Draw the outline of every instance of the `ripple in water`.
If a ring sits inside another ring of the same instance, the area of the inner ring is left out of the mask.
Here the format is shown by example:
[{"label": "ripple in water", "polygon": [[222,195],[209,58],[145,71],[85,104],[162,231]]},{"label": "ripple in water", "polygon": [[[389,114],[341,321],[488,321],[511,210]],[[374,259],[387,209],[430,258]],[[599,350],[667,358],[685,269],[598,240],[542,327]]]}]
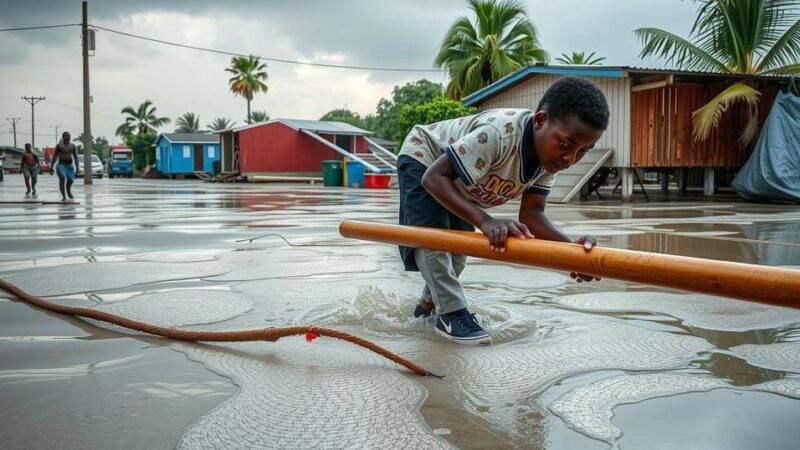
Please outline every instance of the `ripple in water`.
[{"label": "ripple in water", "polygon": [[655,312],[682,319],[686,324],[706,329],[726,331],[745,331],[774,328],[800,322],[800,310],[771,306],[750,302],[699,294],[673,294],[657,292],[595,292],[588,294],[579,294],[554,298],[552,302],[575,309],[608,312]]},{"label": "ripple in water", "polygon": [[425,396],[425,391],[394,365],[363,349],[331,339],[318,339],[309,345],[300,337],[267,344],[259,343],[230,344],[216,348],[191,344],[173,344],[175,348],[220,374],[230,377],[241,388],[237,394],[219,405],[188,428],[176,446],[180,448],[423,448],[429,449],[452,448],[450,444],[432,432],[417,412]]},{"label": "ripple in water", "polygon": [[99,306],[96,309],[128,318],[160,326],[179,326],[216,323],[236,317],[251,310],[253,306],[252,302],[238,294],[230,291],[208,290],[182,290],[153,293],[135,296],[128,300]]},{"label": "ripple in water", "polygon": [[[320,319],[322,323],[331,326],[344,326],[355,327],[391,337],[400,334],[417,334],[424,333],[433,335],[436,315],[429,319],[416,319],[411,315],[416,300],[411,301],[407,298],[402,298],[392,293],[386,294],[380,288],[373,286],[360,286],[358,293],[352,301],[346,302],[336,309],[328,317]],[[535,331],[535,322],[520,315],[512,313],[509,309],[497,304],[472,302],[469,308],[476,316],[481,324],[492,336],[496,343],[512,341],[526,336]]]},{"label": "ripple in water", "polygon": [[760,345],[747,344],[733,347],[729,350],[737,356],[756,366],[774,370],[787,372],[800,373],[800,342],[788,342],[784,343],[779,343]]},{"label": "ripple in water", "polygon": [[655,398],[694,392],[704,392],[721,388],[767,392],[797,398],[800,394],[800,379],[786,379],[774,380],[748,387],[735,387],[720,379],[707,376],[675,373],[653,373],[649,374],[625,375],[610,378],[574,389],[550,405],[549,409],[564,420],[570,427],[587,436],[607,442],[613,446],[622,435],[622,431],[612,423],[614,408],[621,405],[635,403]]}]

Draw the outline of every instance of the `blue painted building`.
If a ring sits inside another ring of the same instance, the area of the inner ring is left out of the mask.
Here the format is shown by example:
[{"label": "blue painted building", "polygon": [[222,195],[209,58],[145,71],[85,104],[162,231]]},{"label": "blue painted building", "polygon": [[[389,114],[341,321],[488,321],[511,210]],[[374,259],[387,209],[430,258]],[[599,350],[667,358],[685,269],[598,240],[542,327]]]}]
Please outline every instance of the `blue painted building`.
[{"label": "blue painted building", "polygon": [[154,145],[156,154],[156,169],[163,174],[171,176],[182,174],[192,174],[196,172],[213,173],[213,162],[220,160],[220,143],[218,134],[204,133],[165,133],[159,135]]}]

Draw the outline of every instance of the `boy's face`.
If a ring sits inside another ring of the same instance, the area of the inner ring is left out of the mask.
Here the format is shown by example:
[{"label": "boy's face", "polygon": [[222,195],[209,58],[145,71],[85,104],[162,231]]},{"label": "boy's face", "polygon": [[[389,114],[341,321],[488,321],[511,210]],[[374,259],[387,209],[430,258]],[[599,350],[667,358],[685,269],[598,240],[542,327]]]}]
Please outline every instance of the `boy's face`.
[{"label": "boy's face", "polygon": [[533,118],[533,124],[535,132],[534,137],[537,155],[543,168],[550,173],[556,173],[576,163],[592,148],[602,135],[603,131],[595,129],[581,121],[577,116],[571,116],[564,120],[551,120],[546,112],[538,111]]}]

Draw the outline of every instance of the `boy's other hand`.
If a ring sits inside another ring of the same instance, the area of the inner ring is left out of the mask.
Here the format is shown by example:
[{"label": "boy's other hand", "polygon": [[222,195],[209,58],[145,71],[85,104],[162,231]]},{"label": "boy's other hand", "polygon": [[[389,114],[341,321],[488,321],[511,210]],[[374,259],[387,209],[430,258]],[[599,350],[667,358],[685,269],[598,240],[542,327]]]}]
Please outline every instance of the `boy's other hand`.
[{"label": "boy's other hand", "polygon": [[521,239],[533,239],[534,235],[529,231],[528,227],[524,224],[515,220],[509,219],[497,219],[489,218],[479,225],[479,229],[489,240],[490,247],[493,251],[502,252],[506,250],[505,246],[507,238],[511,236]]},{"label": "boy's other hand", "polygon": [[[583,245],[584,249],[587,253],[591,251],[597,244],[597,238],[588,235],[579,237],[575,242],[579,244]],[[571,278],[575,279],[579,282],[588,282],[593,280],[600,281],[602,277],[585,274],[574,272],[570,273]]]}]

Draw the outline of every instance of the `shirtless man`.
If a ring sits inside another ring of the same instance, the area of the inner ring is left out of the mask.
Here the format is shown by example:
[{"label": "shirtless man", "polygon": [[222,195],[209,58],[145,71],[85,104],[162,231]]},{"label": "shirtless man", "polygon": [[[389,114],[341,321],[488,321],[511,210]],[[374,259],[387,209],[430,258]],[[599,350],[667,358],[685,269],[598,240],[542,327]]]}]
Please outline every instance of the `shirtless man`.
[{"label": "shirtless man", "polygon": [[24,177],[25,184],[27,189],[26,196],[31,194],[31,189],[34,196],[36,195],[36,185],[40,168],[40,162],[38,156],[34,153],[33,153],[31,144],[27,143],[25,145],[25,151],[23,154],[20,165],[21,171]]},{"label": "shirtless man", "polygon": [[63,132],[61,142],[57,145],[52,159],[50,173],[52,175],[55,168],[59,181],[59,186],[62,196],[62,202],[66,202],[67,196],[71,200],[75,200],[71,192],[71,187],[74,181],[76,173],[78,169],[78,157],[75,145],[70,142],[71,135],[67,132]]}]

